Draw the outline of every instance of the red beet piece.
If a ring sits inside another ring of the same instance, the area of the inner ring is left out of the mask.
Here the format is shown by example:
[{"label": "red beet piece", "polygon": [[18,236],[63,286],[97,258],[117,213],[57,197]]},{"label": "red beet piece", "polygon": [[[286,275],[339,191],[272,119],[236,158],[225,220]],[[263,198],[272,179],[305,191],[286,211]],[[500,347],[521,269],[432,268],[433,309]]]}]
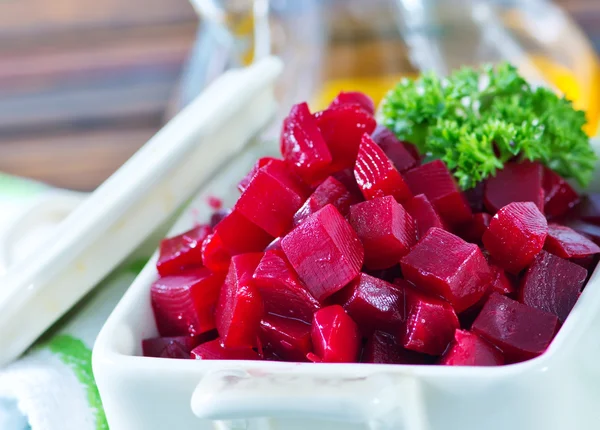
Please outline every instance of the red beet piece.
[{"label": "red beet piece", "polygon": [[294,170],[306,183],[311,184],[323,179],[332,160],[332,156],[318,127],[315,118],[312,116],[306,103],[301,103],[293,106],[288,117],[284,119],[280,140],[280,144],[281,154]]},{"label": "red beet piece", "polygon": [[356,323],[364,334],[369,334],[375,330],[382,330],[393,333],[398,331],[405,319],[404,295],[398,287],[385,281],[366,274],[362,272],[356,279],[336,295],[336,299]]},{"label": "red beet piece", "polygon": [[206,237],[202,244],[202,261],[205,266],[214,272],[226,272],[228,269],[231,257],[230,253],[224,245],[219,234],[213,233]]},{"label": "red beet piece", "polygon": [[543,166],[536,162],[525,161],[520,163],[514,162],[506,163],[503,169],[498,171],[494,177],[490,177],[486,182],[485,187],[484,202],[485,206],[490,213],[494,214],[503,207],[513,202],[533,202],[542,212],[544,207],[543,170]]},{"label": "red beet piece", "polygon": [[426,235],[430,228],[435,227],[443,229],[447,229],[443,221],[427,197],[423,194],[419,194],[411,199],[404,203],[404,206],[415,222],[417,229],[417,238],[420,238]]},{"label": "red beet piece", "polygon": [[559,321],[555,315],[528,306],[494,292],[489,298],[472,326],[472,331],[489,341],[499,348],[503,353],[507,362],[517,362],[536,357],[544,352],[554,337]]},{"label": "red beet piece", "polygon": [[350,206],[360,201],[351,193],[347,189],[343,184],[333,177],[329,177],[320,184],[293,217],[293,225],[296,226],[303,222],[308,216],[316,212],[328,204],[334,205],[343,216],[347,216]]},{"label": "red beet piece", "polygon": [[314,312],[320,308],[319,302],[308,292],[282,251],[266,251],[254,273],[253,280],[263,300],[265,312],[295,319],[311,323]]},{"label": "red beet piece", "polygon": [[252,222],[274,237],[284,234],[291,228],[293,215],[302,205],[306,196],[306,191],[303,186],[287,169],[284,162],[269,161],[264,167],[260,168],[233,208]]},{"label": "red beet piece", "polygon": [[471,220],[472,214],[471,210],[465,198],[459,189],[451,173],[443,161],[439,160],[435,160],[410,170],[404,174],[405,179],[414,195],[425,194],[434,206],[443,220],[451,226],[457,226]]},{"label": "red beet piece", "polygon": [[542,251],[536,258],[525,274],[519,294],[520,301],[528,306],[548,312],[557,316],[561,322],[564,322],[579,297],[587,276],[587,270],[576,264],[546,252]]},{"label": "red beet piece", "polygon": [[600,225],[600,194],[591,193],[585,196],[581,199],[581,203],[576,207],[575,211],[575,215],[580,219],[586,222],[596,225]]},{"label": "red beet piece", "polygon": [[472,243],[481,243],[482,237],[485,232],[489,226],[492,216],[487,213],[475,213],[471,221],[461,229],[460,236],[465,240]]},{"label": "red beet piece", "polygon": [[246,253],[262,251],[274,238],[252,222],[238,211],[233,209],[214,229],[214,232],[219,235],[224,246],[231,256]]},{"label": "red beet piece", "polygon": [[357,183],[363,195],[367,200],[388,195],[393,196],[397,201],[401,203],[411,198],[411,193],[406,183],[394,165],[380,147],[370,138],[368,134],[364,134],[362,138],[357,157],[354,172]]},{"label": "red beet piece", "polygon": [[185,269],[202,267],[202,243],[207,236],[211,233],[211,227],[204,225],[200,225],[180,235],[161,241],[158,260],[156,265],[158,272],[161,276],[165,276],[175,274]]},{"label": "red beet piece", "polygon": [[263,348],[267,351],[286,361],[292,361],[303,362],[307,361],[306,355],[312,351],[311,330],[311,325],[303,322],[274,315],[267,315],[260,321],[260,331],[259,335]]},{"label": "red beet piece", "polygon": [[261,360],[260,356],[251,348],[225,348],[222,344],[221,339],[217,339],[212,341],[204,343],[198,346],[191,351],[191,358],[203,360]]},{"label": "red beet piece", "polygon": [[398,278],[395,283],[403,295],[401,302],[404,307],[406,318],[398,334],[404,348],[421,353],[432,355],[441,355],[452,340],[455,331],[459,326],[459,321],[451,304],[441,299],[421,292],[415,289],[407,282]]},{"label": "red beet piece", "polygon": [[349,317],[341,306],[337,305],[333,305],[321,309],[315,313],[312,324],[311,333],[314,354],[309,353],[307,358],[312,361],[327,362],[356,362],[359,354],[360,341],[360,337],[356,323]]},{"label": "red beet piece", "polygon": [[333,205],[329,204],[311,216],[282,239],[281,244],[283,250],[289,261],[311,294],[321,302],[327,297],[344,287],[349,282],[357,276],[364,261],[364,251],[360,240],[350,225]]},{"label": "red beet piece", "polygon": [[577,258],[581,258],[600,253],[600,247],[592,241],[568,227],[555,224],[548,225],[548,235],[545,244],[544,249],[553,254],[566,259]]},{"label": "red beet piece", "polygon": [[362,136],[365,132],[369,134],[375,129],[376,122],[372,115],[363,109],[362,106],[355,104],[342,104],[314,114],[322,134],[333,157],[333,161],[331,167],[331,171],[335,171],[354,166]]},{"label": "red beet piece", "polygon": [[227,348],[255,347],[258,333],[259,323],[263,315],[263,307],[262,300],[252,280],[252,276],[262,257],[263,253],[242,254],[232,257],[230,268],[220,293],[215,311],[216,326],[223,344]]},{"label": "red beet piece", "polygon": [[176,358],[190,358],[190,351],[199,344],[197,337],[191,336],[181,336],[179,337],[160,337],[145,339],[142,342],[142,349],[144,357]]},{"label": "red beet piece", "polygon": [[578,220],[566,220],[566,225],[572,229],[588,238],[598,245],[600,245],[600,227],[596,225],[586,222]]},{"label": "red beet piece", "polygon": [[243,193],[257,173],[258,171],[269,163],[272,162],[283,164],[283,161],[272,157],[264,157],[259,159],[248,173],[240,182],[238,185],[238,190]]},{"label": "red beet piece", "polygon": [[420,289],[435,295],[441,296],[452,303],[457,312],[461,312],[480,300],[492,279],[492,275],[486,260],[478,246],[466,242],[460,238],[444,230],[433,227],[401,261],[402,272],[407,280],[413,283]]},{"label": "red beet piece", "polygon": [[491,270],[493,279],[491,283],[488,287],[484,295],[479,302],[462,312],[459,317],[461,323],[461,327],[466,328],[470,328],[475,319],[483,307],[489,296],[495,292],[512,297],[516,292],[516,281],[511,280],[504,270],[497,266],[489,262],[490,271]]},{"label": "red beet piece", "polygon": [[493,279],[490,287],[488,296],[495,292],[504,295],[509,295],[513,294],[517,291],[513,282],[507,275],[505,271],[499,267],[493,264],[488,264],[493,274]]},{"label": "red beet piece", "polygon": [[399,172],[404,172],[417,166],[417,160],[402,142],[398,140],[392,131],[383,126],[377,126],[371,137],[375,143],[377,143],[394,165]]},{"label": "red beet piece", "polygon": [[401,257],[407,254],[412,246],[416,243],[416,230],[414,221],[404,208],[391,196],[384,196],[351,206],[348,220],[363,244],[365,256],[364,265],[371,270],[385,269],[394,266],[399,262]]},{"label": "red beet piece", "polygon": [[511,273],[517,274],[531,263],[537,254],[542,250],[548,231],[547,221],[536,205],[532,202],[514,202],[504,207],[491,219],[489,227],[482,237],[484,245],[496,263]]},{"label": "red beet piece", "polygon": [[403,348],[392,335],[381,331],[375,331],[369,338],[362,355],[361,362],[365,363],[388,364],[428,364],[432,362],[432,357],[412,351]]},{"label": "red beet piece", "polygon": [[200,334],[215,328],[213,313],[223,279],[222,275],[213,273],[208,268],[202,268],[185,271],[179,274],[163,277],[154,282],[151,287],[151,300],[158,331],[160,335],[165,337]]},{"label": "red beet piece", "polygon": [[488,342],[477,335],[468,331],[460,330],[456,330],[453,341],[448,349],[440,360],[440,364],[454,366],[496,366],[504,364],[504,359],[500,350]]},{"label": "red beet piece", "polygon": [[330,104],[329,108],[335,107],[341,105],[346,105],[350,104],[359,105],[368,113],[373,116],[375,112],[375,106],[373,101],[370,97],[363,93],[359,92],[343,92],[342,90]]},{"label": "red beet piece", "polygon": [[567,182],[559,175],[553,171],[545,167],[544,172],[543,185],[545,198],[544,203],[544,213],[549,218],[558,218],[565,214],[579,202],[579,196]]}]

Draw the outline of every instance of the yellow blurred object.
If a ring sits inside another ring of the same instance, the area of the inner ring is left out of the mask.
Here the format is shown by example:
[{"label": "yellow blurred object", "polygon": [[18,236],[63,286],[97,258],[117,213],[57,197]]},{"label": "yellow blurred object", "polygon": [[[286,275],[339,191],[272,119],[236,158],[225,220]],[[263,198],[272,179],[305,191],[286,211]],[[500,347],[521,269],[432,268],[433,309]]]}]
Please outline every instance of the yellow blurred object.
[{"label": "yellow blurred object", "polygon": [[546,80],[554,86],[568,99],[572,101],[575,108],[585,111],[588,121],[585,128],[586,133],[590,136],[594,136],[597,132],[600,112],[600,68],[597,58],[593,55],[586,58],[582,58],[578,64],[576,70],[572,70],[545,57],[541,56],[532,56],[531,60],[539,69]]},{"label": "yellow blurred object", "polygon": [[322,110],[326,108],[339,92],[344,91],[360,91],[370,96],[373,100],[376,106],[390,89],[403,77],[414,77],[417,75],[411,74],[405,75],[395,75],[379,77],[366,77],[348,78],[329,80],[323,84],[321,90],[311,102],[310,105],[312,111]]}]

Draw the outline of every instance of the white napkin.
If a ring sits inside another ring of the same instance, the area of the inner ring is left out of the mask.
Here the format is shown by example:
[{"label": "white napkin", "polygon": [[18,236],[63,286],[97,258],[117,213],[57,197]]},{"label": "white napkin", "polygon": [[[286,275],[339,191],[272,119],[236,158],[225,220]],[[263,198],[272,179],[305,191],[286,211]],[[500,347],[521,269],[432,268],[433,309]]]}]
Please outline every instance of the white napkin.
[{"label": "white napkin", "polygon": [[[138,256],[139,260],[131,259],[111,275],[86,299],[45,334],[22,358],[0,370],[0,430],[103,430],[108,428],[92,373],[91,362],[92,346],[102,325],[126,289],[141,269],[146,258]],[[16,178],[0,175],[0,254],[12,251],[16,259],[25,258],[28,252],[35,247],[59,220],[55,219],[37,222],[36,234],[21,235],[19,244],[6,244],[7,236],[14,237],[9,230],[14,230],[14,222],[22,217],[42,200],[59,191],[34,183]]]}]

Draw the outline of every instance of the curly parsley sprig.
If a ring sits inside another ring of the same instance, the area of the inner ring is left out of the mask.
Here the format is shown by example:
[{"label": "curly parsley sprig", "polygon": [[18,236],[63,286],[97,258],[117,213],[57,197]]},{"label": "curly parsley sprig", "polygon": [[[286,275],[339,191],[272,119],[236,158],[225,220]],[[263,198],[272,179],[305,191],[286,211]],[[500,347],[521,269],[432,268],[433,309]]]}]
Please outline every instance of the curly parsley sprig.
[{"label": "curly parsley sprig", "polygon": [[393,131],[399,139],[414,143],[428,157],[442,159],[452,171],[463,189],[471,188],[480,181],[495,174],[506,162],[515,158],[539,161],[566,178],[573,178],[582,186],[587,185],[591,179],[596,157],[582,128],[587,123],[584,112],[575,110],[569,100],[560,97],[548,88],[532,88],[513,66],[504,62],[496,67],[485,66],[479,70],[463,68],[444,80],[429,72],[415,80],[403,79],[384,98],[379,113],[384,125]]}]

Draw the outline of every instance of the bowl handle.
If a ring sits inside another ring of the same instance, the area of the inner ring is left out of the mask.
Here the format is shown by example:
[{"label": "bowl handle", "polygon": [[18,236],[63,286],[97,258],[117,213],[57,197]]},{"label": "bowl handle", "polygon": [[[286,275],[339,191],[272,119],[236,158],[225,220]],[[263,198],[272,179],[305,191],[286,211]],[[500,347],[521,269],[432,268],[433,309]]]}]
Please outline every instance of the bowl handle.
[{"label": "bowl handle", "polygon": [[286,373],[270,373],[237,369],[226,369],[207,373],[196,387],[191,400],[192,411],[198,418],[218,420],[217,427],[224,429],[246,429],[250,418],[260,418],[257,428],[266,429],[270,427],[265,417],[284,419],[299,419],[304,418],[366,424],[370,430],[428,430],[420,383],[413,375],[391,374],[375,374],[364,377],[327,376]]}]

